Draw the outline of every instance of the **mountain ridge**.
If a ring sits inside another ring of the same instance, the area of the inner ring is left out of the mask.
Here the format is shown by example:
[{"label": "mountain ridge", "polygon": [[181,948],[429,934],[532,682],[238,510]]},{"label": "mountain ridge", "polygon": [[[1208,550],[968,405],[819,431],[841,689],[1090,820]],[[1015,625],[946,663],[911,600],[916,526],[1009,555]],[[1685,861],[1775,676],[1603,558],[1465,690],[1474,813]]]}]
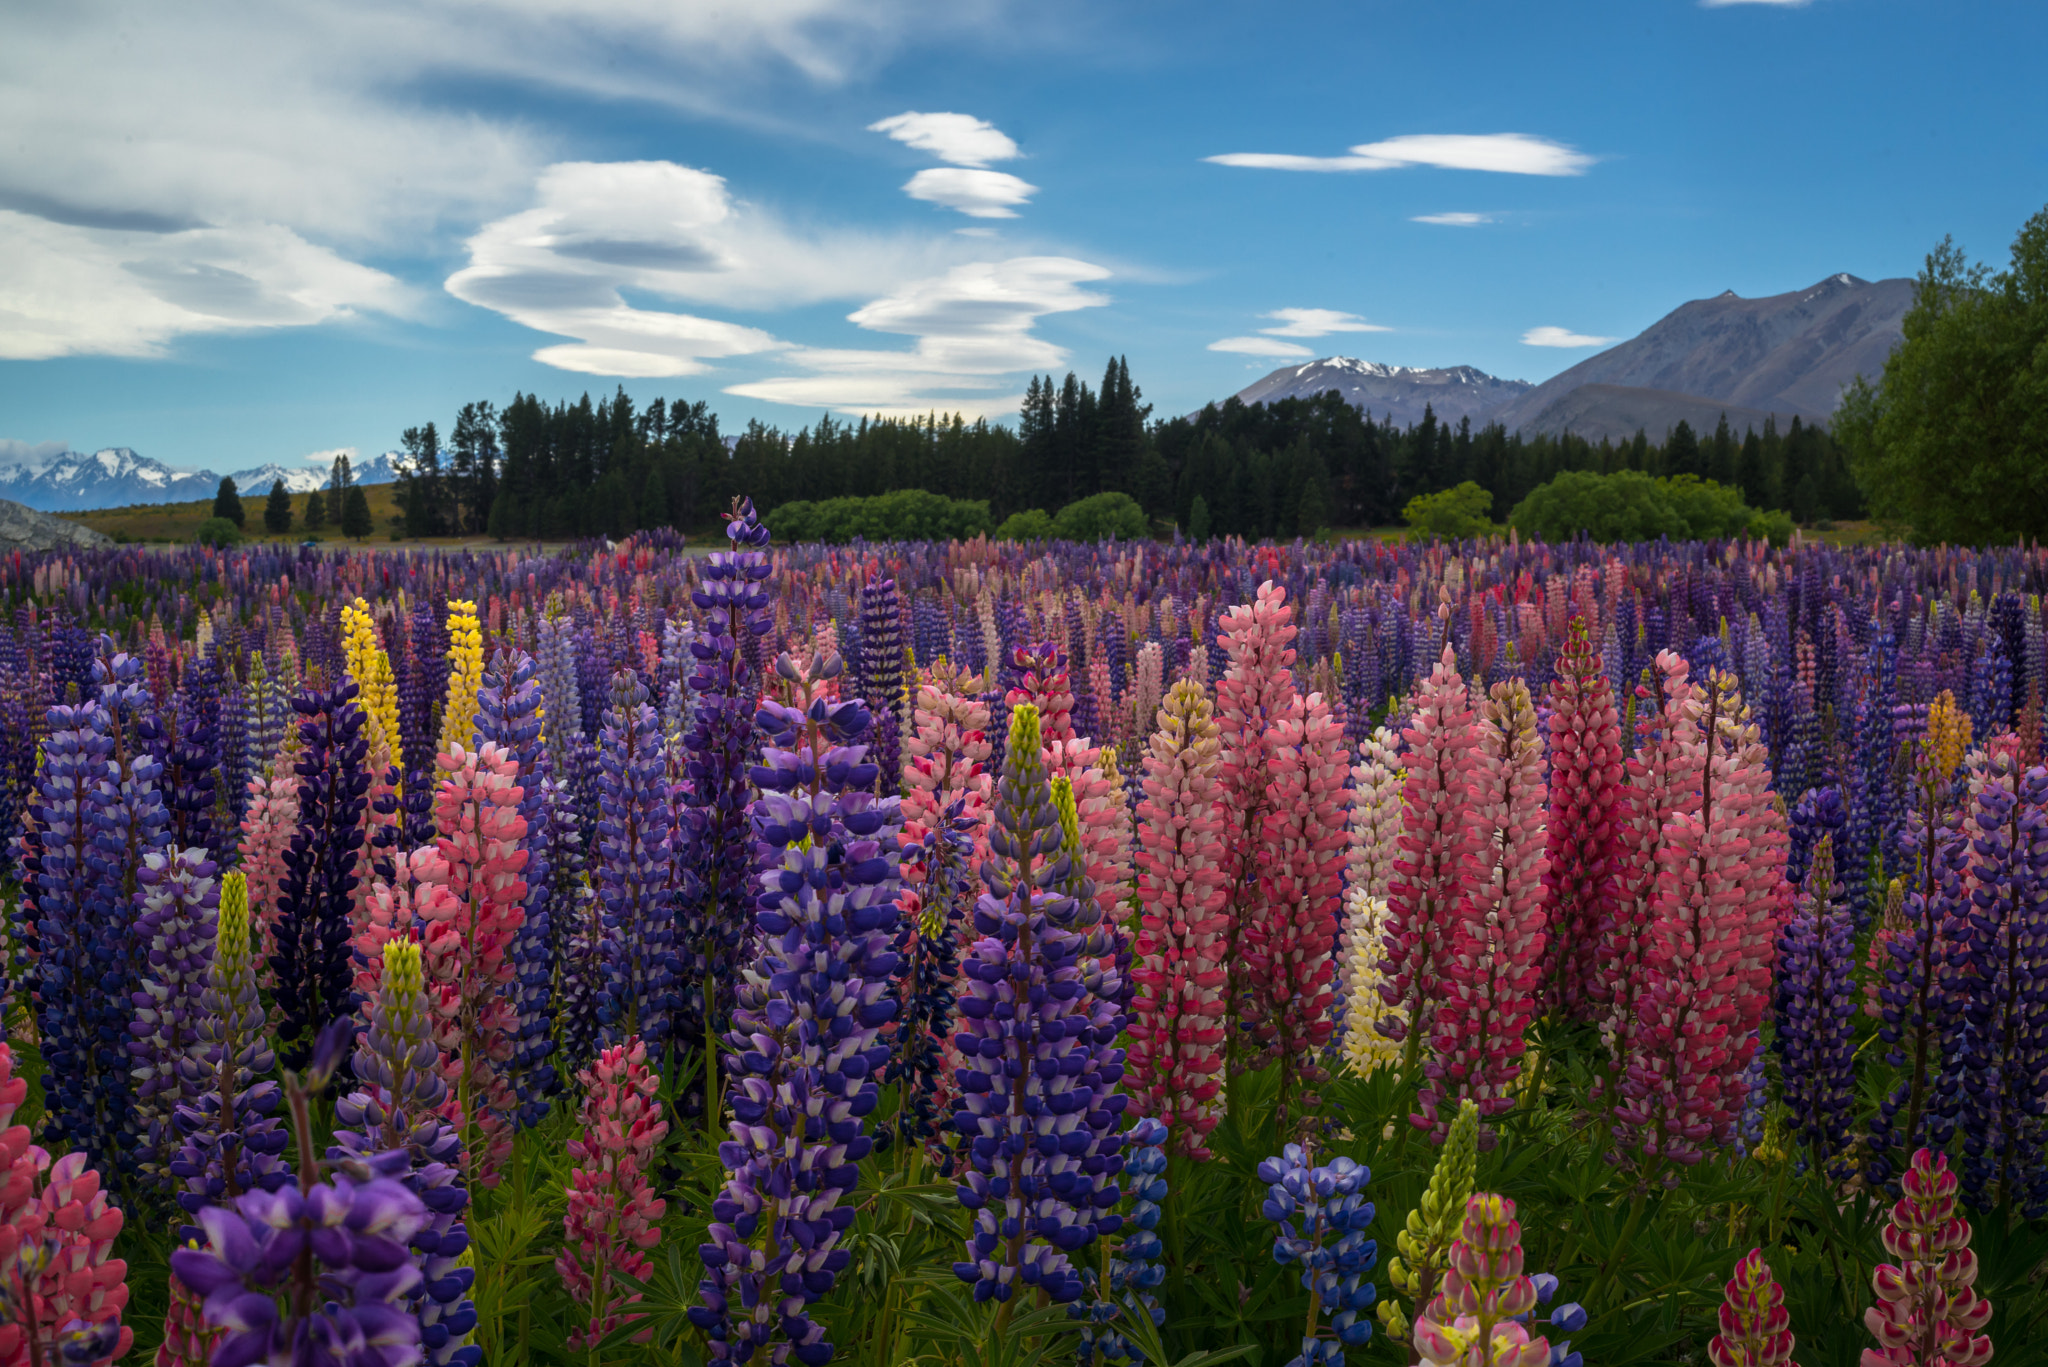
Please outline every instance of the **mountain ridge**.
[{"label": "mountain ridge", "polygon": [[[52,456],[0,465],[0,498],[42,512],[88,511],[139,504],[175,503],[212,497],[222,477],[209,469],[186,470],[172,467],[125,446],[104,448],[89,454],[66,450]],[[304,493],[328,483],[328,469],[316,466],[286,466],[273,462],[232,473],[241,495],[267,494],[271,483],[282,477],[289,492]],[[394,482],[403,473],[403,458],[394,451],[351,466],[356,483],[373,484]]]}]

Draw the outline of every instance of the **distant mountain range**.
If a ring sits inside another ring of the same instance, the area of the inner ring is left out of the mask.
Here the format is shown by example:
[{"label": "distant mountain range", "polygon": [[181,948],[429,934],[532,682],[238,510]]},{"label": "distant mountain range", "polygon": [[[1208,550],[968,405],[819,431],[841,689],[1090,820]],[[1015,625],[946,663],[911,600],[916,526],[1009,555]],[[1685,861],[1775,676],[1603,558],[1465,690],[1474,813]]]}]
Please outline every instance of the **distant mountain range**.
[{"label": "distant mountain range", "polygon": [[1365,410],[1403,426],[1418,420],[1425,402],[1447,423],[1469,416],[1476,427],[1493,421],[1526,434],[1571,432],[1591,440],[1629,438],[1640,428],[1659,441],[1679,420],[1710,431],[1724,413],[1737,433],[1774,417],[1782,427],[1796,415],[1807,422],[1828,422],[1844,388],[1859,375],[1874,379],[1902,336],[1901,321],[1912,301],[1913,282],[1907,278],[1870,282],[1839,273],[1807,289],[1754,300],[1732,293],[1685,303],[1636,337],[1589,358],[1539,385],[1498,379],[1467,366],[1424,371],[1336,357],[1278,370],[1236,395],[1245,403],[1309,396],[1334,388]]},{"label": "distant mountain range", "polygon": [[[0,465],[0,497],[38,510],[56,512],[187,501],[213,497],[222,477],[210,470],[179,470],[125,447],[111,447],[87,455],[69,451],[39,459]],[[329,469],[312,465],[291,467],[271,463],[231,473],[243,498],[267,494],[273,482],[282,479],[289,493],[302,493],[327,484]],[[351,465],[357,483],[376,484],[396,481],[403,469],[403,457],[394,451]]]}]

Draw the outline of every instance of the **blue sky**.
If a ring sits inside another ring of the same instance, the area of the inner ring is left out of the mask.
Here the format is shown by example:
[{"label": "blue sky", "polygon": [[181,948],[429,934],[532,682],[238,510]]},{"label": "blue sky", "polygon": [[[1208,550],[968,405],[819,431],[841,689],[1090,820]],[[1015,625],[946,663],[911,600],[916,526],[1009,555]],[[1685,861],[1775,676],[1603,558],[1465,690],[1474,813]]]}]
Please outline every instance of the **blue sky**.
[{"label": "blue sky", "polygon": [[1192,410],[1295,358],[1335,354],[1541,380],[1697,296],[1794,291],[1835,272],[1907,276],[1943,233],[2000,264],[2015,229],[2048,199],[2048,7],[2016,1],[1955,7],[1889,0],[1343,3],[1239,4],[969,0],[359,0],[347,6],[280,0],[264,7],[97,5],[9,8],[0,61],[0,413],[0,458],[123,444],[175,465],[222,469],[394,446],[402,428],[517,389],[570,400],[586,391],[707,399],[728,426],[808,423],[820,412],[958,410],[1007,418],[1031,373],[1074,369],[1093,381],[1117,352],[1161,414]]}]

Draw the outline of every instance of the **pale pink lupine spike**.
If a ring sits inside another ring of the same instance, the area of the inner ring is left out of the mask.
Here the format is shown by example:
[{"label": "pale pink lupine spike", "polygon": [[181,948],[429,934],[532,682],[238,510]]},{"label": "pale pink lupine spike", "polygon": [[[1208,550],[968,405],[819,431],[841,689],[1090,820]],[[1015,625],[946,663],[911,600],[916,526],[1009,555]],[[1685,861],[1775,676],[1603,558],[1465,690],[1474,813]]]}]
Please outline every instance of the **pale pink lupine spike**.
[{"label": "pale pink lupine spike", "polygon": [[277,897],[285,873],[284,856],[299,821],[298,776],[282,764],[276,776],[251,778],[248,787],[250,798],[242,823],[239,844],[240,868],[246,875],[251,915],[258,929],[260,970],[265,987],[271,985],[270,960],[275,953],[274,928],[278,913]]},{"label": "pale pink lupine spike", "polygon": [[1334,1031],[1335,945],[1350,838],[1345,807],[1348,748],[1340,725],[1320,693],[1299,700],[1271,726],[1272,804],[1262,824],[1258,854],[1262,906],[1243,934],[1246,1027],[1261,1060],[1276,1055],[1282,1067],[1278,1107],[1284,1124],[1299,1120],[1316,1101],[1308,1088],[1325,1077],[1320,1058]]},{"label": "pale pink lupine spike", "polygon": [[1201,683],[1185,679],[1174,685],[1160,711],[1144,757],[1136,859],[1140,929],[1134,946],[1131,1039],[1125,1082],[1140,1112],[1168,1124],[1175,1151],[1199,1159],[1210,1156],[1204,1139],[1221,1118],[1226,972],[1223,961],[1226,920],[1218,778],[1219,738],[1211,704]]},{"label": "pale pink lupine spike", "polygon": [[1448,646],[1417,691],[1403,736],[1407,746],[1400,836],[1388,886],[1382,997],[1393,1010],[1378,1021],[1381,1032],[1404,1043],[1404,1066],[1414,1066],[1445,990],[1443,974],[1452,951],[1456,925],[1456,905],[1461,876],[1461,836],[1467,757],[1478,741],[1468,688],[1457,671],[1453,651]]},{"label": "pale pink lupine spike", "polygon": [[623,1323],[639,1318],[621,1311],[641,1298],[637,1293],[619,1296],[613,1278],[618,1275],[644,1281],[653,1269],[647,1252],[658,1244],[665,1202],[654,1195],[649,1176],[657,1148],[669,1129],[656,1096],[659,1079],[647,1065],[645,1045],[637,1036],[602,1051],[598,1059],[578,1076],[584,1090],[579,1137],[568,1142],[567,1152],[575,1163],[567,1187],[563,1246],[554,1264],[563,1284],[589,1317],[571,1333],[569,1345],[573,1352],[601,1339]]},{"label": "pale pink lupine spike", "polygon": [[[1413,1121],[1441,1141],[1460,1100],[1472,1098],[1485,1118],[1510,1109],[1541,975],[1548,901],[1543,760],[1534,707],[1525,683],[1515,678],[1493,685],[1478,725],[1478,743],[1463,756],[1466,793],[1459,840],[1462,881],[1449,957],[1441,970],[1446,989],[1430,1023],[1432,1050]],[[1490,1146],[1491,1132],[1482,1126],[1481,1146]]]}]

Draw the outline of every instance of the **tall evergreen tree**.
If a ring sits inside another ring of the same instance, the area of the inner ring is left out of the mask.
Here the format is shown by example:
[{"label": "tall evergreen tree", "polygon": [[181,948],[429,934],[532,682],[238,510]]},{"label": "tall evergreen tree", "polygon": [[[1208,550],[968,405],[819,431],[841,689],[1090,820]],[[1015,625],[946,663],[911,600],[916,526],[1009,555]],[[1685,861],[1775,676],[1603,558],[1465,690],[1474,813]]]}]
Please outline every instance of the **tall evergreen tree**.
[{"label": "tall evergreen tree", "polygon": [[230,477],[224,477],[219,484],[213,506],[212,517],[224,518],[232,522],[239,528],[245,525],[245,513],[235,481]]},{"label": "tall evergreen tree", "polygon": [[310,492],[305,513],[305,527],[310,532],[316,532],[325,528],[327,521],[327,497],[321,489],[316,488]]},{"label": "tall evergreen tree", "polygon": [[265,502],[264,523],[267,531],[275,535],[281,535],[289,532],[293,515],[290,497],[281,480],[275,480]]},{"label": "tall evergreen tree", "polygon": [[445,498],[436,425],[430,421],[422,427],[407,428],[401,437],[408,465],[401,479],[398,494],[404,517],[405,534],[412,538],[440,535],[447,529],[443,509]]}]

